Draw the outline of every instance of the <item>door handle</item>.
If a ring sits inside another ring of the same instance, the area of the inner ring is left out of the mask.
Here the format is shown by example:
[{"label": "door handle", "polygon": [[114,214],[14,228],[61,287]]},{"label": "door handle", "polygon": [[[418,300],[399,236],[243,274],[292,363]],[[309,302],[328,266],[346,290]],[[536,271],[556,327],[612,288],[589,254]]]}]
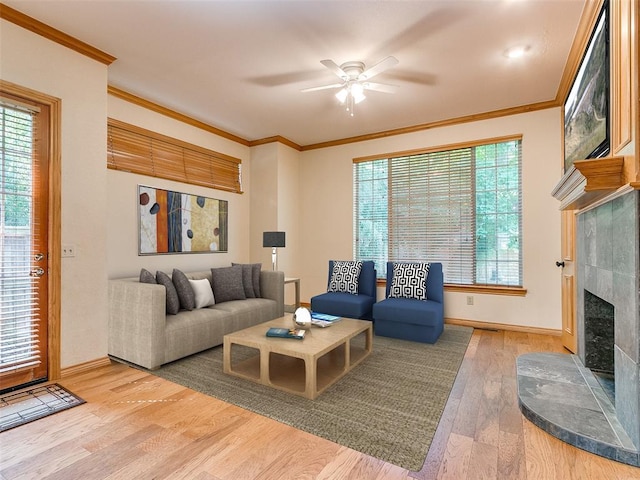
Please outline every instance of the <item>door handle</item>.
[{"label": "door handle", "polygon": [[565,266],[565,262],[563,260],[562,262],[556,261],[555,263],[557,267],[563,267]]},{"label": "door handle", "polygon": [[30,276],[33,277],[41,277],[45,274],[45,270],[40,267],[39,267],[35,269],[34,269],[30,272]]}]

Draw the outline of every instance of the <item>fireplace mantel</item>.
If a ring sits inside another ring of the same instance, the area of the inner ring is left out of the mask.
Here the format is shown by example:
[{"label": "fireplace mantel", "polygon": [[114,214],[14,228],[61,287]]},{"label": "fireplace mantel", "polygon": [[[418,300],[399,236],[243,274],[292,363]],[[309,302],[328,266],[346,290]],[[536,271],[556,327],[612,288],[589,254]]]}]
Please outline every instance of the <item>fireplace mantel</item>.
[{"label": "fireplace mantel", "polygon": [[623,167],[624,157],[606,157],[604,158],[576,161],[560,180],[552,192],[553,197],[561,202],[560,209],[565,210],[581,209],[595,203],[614,192],[624,185]]}]

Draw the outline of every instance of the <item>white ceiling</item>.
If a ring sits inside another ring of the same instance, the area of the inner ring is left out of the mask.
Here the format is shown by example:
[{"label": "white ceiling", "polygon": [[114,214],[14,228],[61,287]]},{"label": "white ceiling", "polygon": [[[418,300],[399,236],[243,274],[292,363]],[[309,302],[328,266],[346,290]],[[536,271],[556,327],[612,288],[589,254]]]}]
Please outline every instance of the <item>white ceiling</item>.
[{"label": "white ceiling", "polygon": [[[250,141],[280,135],[302,146],[551,100],[555,99],[585,0],[446,0],[376,1],[316,0],[264,1],[52,0],[3,0],[6,4],[118,58],[108,68],[109,84],[192,117]],[[322,59],[333,59],[337,64],[357,60],[371,66],[391,54],[399,60],[399,65],[375,77],[375,81],[398,85],[397,94],[367,92],[367,100],[356,106],[354,118],[349,116],[337,102],[331,90],[301,93],[300,89],[336,82],[337,77],[319,63]],[[529,45],[528,56],[515,60],[503,56],[505,49],[520,44]]]}]

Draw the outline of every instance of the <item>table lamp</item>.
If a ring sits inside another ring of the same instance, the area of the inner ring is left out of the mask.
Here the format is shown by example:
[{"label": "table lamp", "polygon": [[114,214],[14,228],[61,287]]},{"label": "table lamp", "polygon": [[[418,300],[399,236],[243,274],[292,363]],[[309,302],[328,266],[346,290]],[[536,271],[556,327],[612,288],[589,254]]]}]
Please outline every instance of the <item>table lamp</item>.
[{"label": "table lamp", "polygon": [[277,247],[285,247],[285,232],[279,232],[263,232],[263,247],[272,247],[272,260],[273,270],[276,271],[277,255]]}]

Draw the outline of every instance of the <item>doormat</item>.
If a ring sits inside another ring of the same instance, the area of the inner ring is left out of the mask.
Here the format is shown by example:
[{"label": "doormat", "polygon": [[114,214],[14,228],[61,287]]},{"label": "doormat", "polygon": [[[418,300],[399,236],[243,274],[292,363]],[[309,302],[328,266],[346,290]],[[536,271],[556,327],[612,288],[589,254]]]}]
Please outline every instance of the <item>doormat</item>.
[{"label": "doormat", "polygon": [[0,433],[13,428],[87,402],[57,384],[49,384],[18,392],[14,392],[0,396]]}]

